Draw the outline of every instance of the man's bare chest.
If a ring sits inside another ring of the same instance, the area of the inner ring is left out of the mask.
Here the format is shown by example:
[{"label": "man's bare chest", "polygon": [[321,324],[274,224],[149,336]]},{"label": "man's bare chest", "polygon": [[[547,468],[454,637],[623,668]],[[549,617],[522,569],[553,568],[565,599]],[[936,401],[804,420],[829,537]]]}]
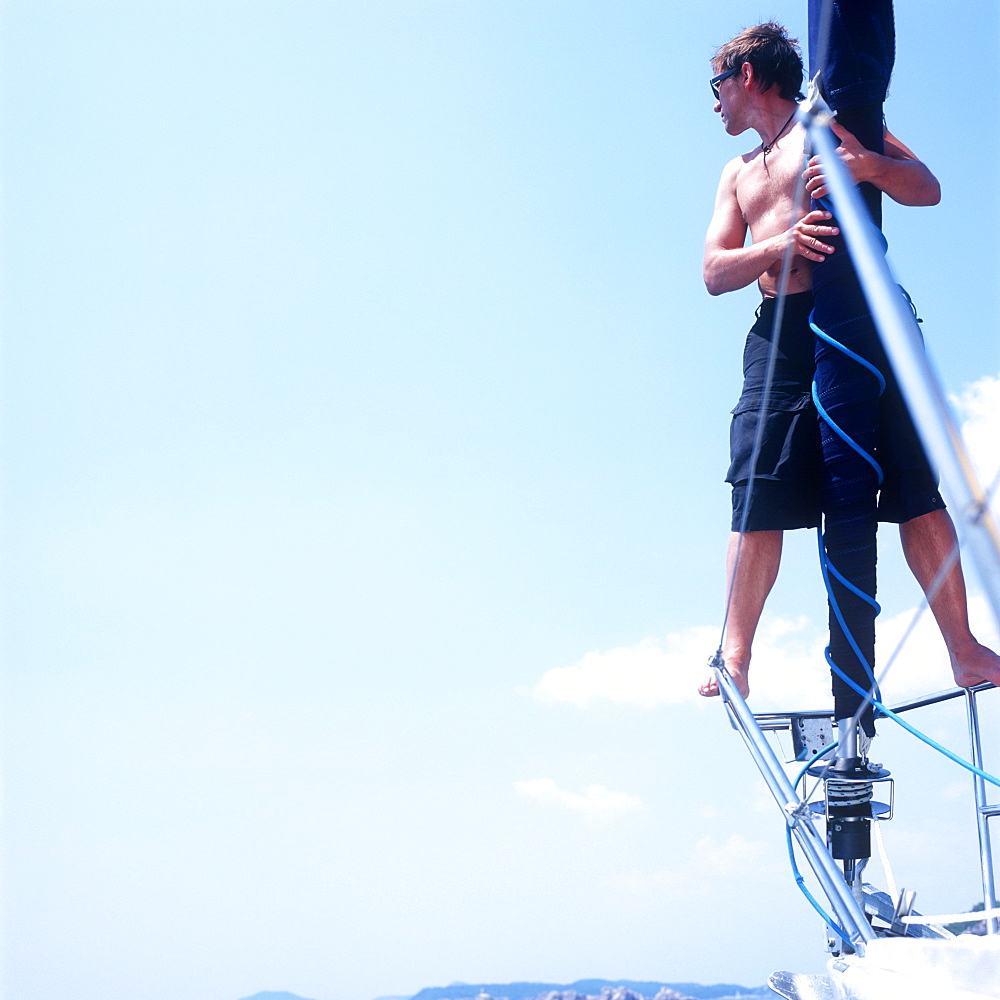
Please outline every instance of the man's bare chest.
[{"label": "man's bare chest", "polygon": [[[798,181],[805,166],[805,159],[802,153],[789,150],[773,153],[766,157],[760,151],[745,164],[737,179],[736,196],[742,215],[755,240],[759,240],[786,228],[796,220],[789,217],[805,207],[806,201]],[[797,192],[800,196],[800,203],[796,201]]]}]

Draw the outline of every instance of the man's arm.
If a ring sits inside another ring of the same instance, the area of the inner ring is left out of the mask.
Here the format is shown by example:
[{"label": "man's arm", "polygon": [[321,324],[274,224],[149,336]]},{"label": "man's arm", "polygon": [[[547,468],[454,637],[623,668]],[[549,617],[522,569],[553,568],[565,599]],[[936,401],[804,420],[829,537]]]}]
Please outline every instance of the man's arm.
[{"label": "man's arm", "polygon": [[790,241],[794,244],[794,252],[813,261],[823,261],[824,255],[833,252],[833,248],[822,242],[822,238],[839,232],[836,228],[820,225],[822,221],[831,218],[830,213],[820,210],[810,212],[785,231],[748,246],[744,246],[748,229],[736,196],[736,181],[741,161],[735,159],[724,170],[717,194],[715,208],[706,238],[703,266],[703,277],[709,294],[716,295],[746,287],[781,260]]},{"label": "man's arm", "polygon": [[[912,151],[885,128],[884,133],[884,154],[880,155],[863,147],[849,131],[833,122],[832,127],[840,142],[840,155],[856,183],[869,182],[900,204],[910,206],[929,206],[938,204],[941,196],[939,183],[934,175]],[[813,156],[805,173],[807,190],[811,197],[818,198],[826,195],[827,189],[818,156]]]}]

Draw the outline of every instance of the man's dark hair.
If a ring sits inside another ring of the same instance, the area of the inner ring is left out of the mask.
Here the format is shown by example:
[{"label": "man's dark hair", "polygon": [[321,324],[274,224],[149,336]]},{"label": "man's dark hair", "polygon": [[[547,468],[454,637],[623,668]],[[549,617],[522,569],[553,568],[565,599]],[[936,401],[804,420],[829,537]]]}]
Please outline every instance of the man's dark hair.
[{"label": "man's dark hair", "polygon": [[748,62],[753,67],[761,91],[766,91],[773,85],[778,86],[781,98],[789,100],[802,100],[801,88],[803,76],[803,64],[797,40],[789,37],[785,28],[773,22],[769,22],[745,29],[728,42],[717,49],[712,61],[716,73],[722,73]]}]

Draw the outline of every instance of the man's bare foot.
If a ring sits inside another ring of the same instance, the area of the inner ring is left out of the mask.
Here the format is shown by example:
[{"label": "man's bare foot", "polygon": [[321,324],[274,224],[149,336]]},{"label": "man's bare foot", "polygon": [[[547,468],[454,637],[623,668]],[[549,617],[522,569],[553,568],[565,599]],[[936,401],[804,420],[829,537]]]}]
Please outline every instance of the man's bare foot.
[{"label": "man's bare foot", "polygon": [[[741,665],[726,663],[726,669],[734,683],[745,700],[749,694],[749,687],[747,677],[748,665]],[[705,683],[699,686],[698,693],[705,697],[715,697],[721,695],[717,680],[713,672]]]},{"label": "man's bare foot", "polygon": [[956,686],[968,688],[988,681],[1000,687],[1000,656],[989,648],[975,641],[973,645],[956,653],[949,651]]}]

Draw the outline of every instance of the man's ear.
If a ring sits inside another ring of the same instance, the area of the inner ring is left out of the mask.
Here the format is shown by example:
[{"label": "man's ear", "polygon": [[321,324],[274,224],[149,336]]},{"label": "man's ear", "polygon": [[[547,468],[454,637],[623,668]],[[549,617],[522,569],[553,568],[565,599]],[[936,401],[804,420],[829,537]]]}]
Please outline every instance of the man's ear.
[{"label": "man's ear", "polygon": [[744,62],[741,66],[739,77],[740,83],[746,88],[756,84],[756,74],[753,66],[748,62]]}]

